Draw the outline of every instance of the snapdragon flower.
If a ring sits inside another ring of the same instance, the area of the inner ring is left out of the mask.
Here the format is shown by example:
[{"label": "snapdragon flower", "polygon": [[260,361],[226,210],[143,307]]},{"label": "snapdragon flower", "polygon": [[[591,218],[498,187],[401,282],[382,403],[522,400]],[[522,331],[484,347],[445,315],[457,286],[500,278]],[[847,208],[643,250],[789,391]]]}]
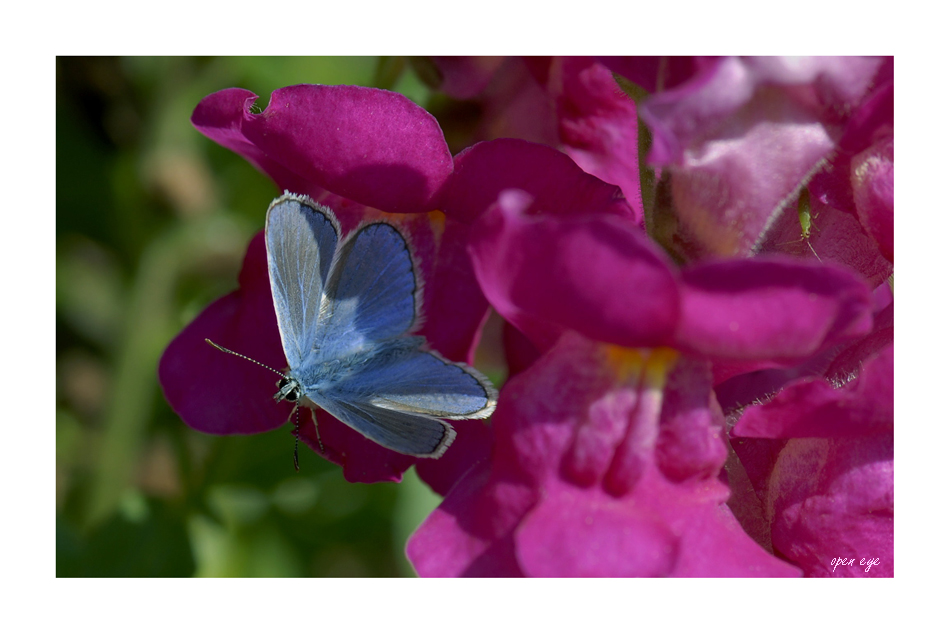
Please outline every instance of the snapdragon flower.
[{"label": "snapdragon flower", "polygon": [[552,199],[539,202],[523,191],[506,190],[473,226],[470,249],[479,281],[493,307],[529,339],[542,355],[504,386],[493,420],[494,442],[491,460],[475,464],[408,542],[407,555],[423,576],[787,576],[799,571],[772,556],[747,536],[725,504],[730,489],[718,479],[726,457],[725,424],[713,391],[712,360],[721,358],[791,363],[867,333],[870,326],[870,293],[863,281],[841,267],[814,265],[780,258],[705,262],[680,271],[643,233],[633,219],[612,214],[600,203],[563,205]]}]

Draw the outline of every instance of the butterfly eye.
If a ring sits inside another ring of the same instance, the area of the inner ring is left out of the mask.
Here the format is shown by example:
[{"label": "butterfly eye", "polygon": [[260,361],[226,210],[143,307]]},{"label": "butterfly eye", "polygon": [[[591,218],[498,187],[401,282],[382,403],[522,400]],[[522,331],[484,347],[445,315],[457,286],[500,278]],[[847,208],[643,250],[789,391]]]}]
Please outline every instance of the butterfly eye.
[{"label": "butterfly eye", "polygon": [[277,386],[281,391],[284,387],[290,383],[290,379],[286,378],[283,378],[278,381]]},{"label": "butterfly eye", "polygon": [[297,402],[301,396],[299,387],[294,387],[285,397],[285,399],[291,402]]}]

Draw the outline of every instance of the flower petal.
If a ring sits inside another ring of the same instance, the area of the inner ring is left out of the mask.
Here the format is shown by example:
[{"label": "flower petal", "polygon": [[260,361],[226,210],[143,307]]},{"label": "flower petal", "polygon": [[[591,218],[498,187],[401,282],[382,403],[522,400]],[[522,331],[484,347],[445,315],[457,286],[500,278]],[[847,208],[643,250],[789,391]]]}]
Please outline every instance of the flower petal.
[{"label": "flower petal", "polygon": [[442,77],[442,82],[438,89],[455,99],[463,100],[473,98],[482,91],[505,61],[505,57],[495,56],[432,56],[432,60]]},{"label": "flower petal", "polygon": [[698,264],[683,270],[683,280],[685,285],[678,337],[679,345],[698,354],[731,359],[802,359],[816,353],[819,349],[866,334],[871,328],[871,293],[867,286],[851,272],[841,268],[800,263],[786,259],[761,257],[751,260],[731,260]]},{"label": "flower petal", "polygon": [[262,231],[251,241],[240,275],[241,288],[210,305],[168,345],[159,363],[159,379],[166,398],[174,411],[192,428],[211,434],[247,434],[265,432],[279,427],[287,421],[292,406],[285,402],[275,404],[272,399],[279,376],[248,361],[212,348],[203,340],[207,339],[278,370],[285,368],[286,364],[283,354],[267,276],[264,240]]},{"label": "flower petal", "polygon": [[519,527],[515,537],[518,558],[527,575],[535,577],[646,577],[669,576],[674,569],[679,551],[677,538],[662,518],[625,498],[618,499],[608,495],[598,488],[588,490],[562,485],[553,480],[548,485],[541,503],[529,512]]},{"label": "flower petal", "polygon": [[651,96],[639,110],[654,134],[649,162],[670,167],[673,204],[681,226],[681,240],[689,242],[690,258],[749,254],[789,198],[830,155],[844,125],[843,114],[857,105],[882,62],[878,59],[850,58],[724,58],[711,68],[673,90]]},{"label": "flower petal", "polygon": [[657,466],[666,478],[673,482],[681,482],[689,478],[711,478],[717,476],[726,458],[727,450],[723,437],[725,433],[725,422],[718,404],[712,394],[712,377],[708,362],[686,356],[679,359],[668,377],[663,396],[663,404],[656,447],[656,458]]},{"label": "flower petal", "polygon": [[630,347],[662,345],[670,341],[678,319],[679,301],[677,284],[665,257],[631,222],[605,215],[582,215],[583,208],[578,208],[576,217],[528,216],[531,201],[524,192],[512,190],[501,194],[497,203],[473,228],[469,249],[473,259],[476,275],[490,302],[499,313],[525,333],[540,350],[547,349],[565,329],[577,331],[592,339]]},{"label": "flower petal", "polygon": [[715,58],[711,58],[684,56],[637,56],[635,57],[598,57],[597,60],[612,71],[624,77],[640,86],[648,92],[652,93],[662,89],[671,89],[681,84],[715,63]]},{"label": "flower petal", "polygon": [[868,234],[873,238],[884,257],[893,263],[894,253],[894,157],[893,137],[879,142],[852,159],[852,174],[851,178],[858,217]]},{"label": "flower petal", "polygon": [[744,533],[729,511],[721,503],[728,495],[727,489],[716,481],[673,486],[654,473],[646,477],[631,495],[616,499],[598,488],[582,489],[555,482],[548,482],[542,501],[528,513],[515,534],[518,561],[529,576],[612,577],[670,576],[681,577],[798,577],[800,571],[769,554]]},{"label": "flower petal", "polygon": [[430,267],[423,271],[423,325],[419,333],[425,336],[429,345],[451,360],[472,363],[482,327],[488,316],[489,304],[480,287],[466,249],[470,234],[469,226],[437,213],[429,214],[429,242],[437,242]]},{"label": "flower petal", "polygon": [[354,201],[389,212],[403,213],[429,211],[435,208],[433,197],[453,169],[452,158],[441,131],[434,117],[402,95],[383,90],[353,86],[297,85],[273,91],[268,107],[259,114],[250,109],[257,96],[247,90],[230,89],[207,96],[195,110],[191,121],[203,134],[242,155],[274,179],[280,187],[319,198],[319,190],[326,190]]},{"label": "flower petal", "polygon": [[835,388],[822,378],[803,379],[785,387],[771,401],[745,409],[732,431],[733,436],[765,438],[835,438],[858,437],[878,433],[886,433],[893,429],[894,412],[893,407],[893,344],[865,361],[863,369],[856,378],[842,387]]},{"label": "flower petal", "polygon": [[556,97],[560,137],[566,153],[585,171],[606,182],[619,186],[634,212],[633,220],[638,224],[643,225],[643,209],[640,187],[640,174],[638,152],[638,126],[636,103],[619,89],[610,71],[605,67],[586,58],[562,58],[557,68],[561,71],[561,92]]},{"label": "flower petal", "polygon": [[[866,232],[854,213],[849,213],[827,205],[819,199],[812,199],[810,219],[811,225],[809,237],[805,238],[797,212],[791,204],[778,216],[758,249],[759,253],[782,253],[800,257],[815,262],[819,261],[823,263],[837,262],[861,274],[870,286],[877,286],[889,277],[893,271],[893,264],[883,257],[879,246]],[[891,215],[891,235],[893,224]]]},{"label": "flower petal", "polygon": [[488,464],[482,464],[469,472],[449,494],[439,507],[429,516],[410,538],[405,553],[418,574],[423,577],[513,577],[524,576],[515,557],[512,533],[517,521],[534,502],[534,496],[528,487],[515,481],[491,477]]},{"label": "flower petal", "polygon": [[546,81],[550,59],[545,57],[507,57],[479,97],[481,108],[480,122],[475,133],[475,140],[486,140],[510,138],[517,138],[553,146],[557,145],[556,117],[550,102],[550,98],[543,85]]},{"label": "flower petal", "polygon": [[681,534],[680,559],[674,572],[677,577],[798,577],[802,574],[798,568],[770,554],[745,533],[726,505],[722,504],[714,506],[708,504],[688,509],[689,513],[683,513],[683,521],[672,524],[675,530]]},{"label": "flower petal", "polygon": [[441,197],[442,210],[448,215],[462,222],[471,223],[496,201],[500,192],[509,188],[517,188],[528,192],[534,199],[534,208],[551,214],[571,214],[581,210],[589,212],[606,213],[629,217],[636,216],[617,186],[606,183],[584,172],[566,155],[550,147],[516,139],[499,139],[477,144],[459,153],[455,158],[455,171],[447,183]]},{"label": "flower petal", "polygon": [[[893,531],[894,489],[893,434],[879,434],[863,438],[833,439],[794,439],[787,442],[778,457],[771,477],[767,500],[773,518],[772,539],[775,549],[804,570],[807,577],[843,576],[866,577],[891,577],[894,573]],[[855,561],[853,565],[835,566],[833,562],[838,558]],[[878,560],[878,564],[866,568],[858,563],[863,559]]]},{"label": "flower petal", "polygon": [[446,497],[458,481],[471,469],[482,463],[486,463],[490,460],[493,437],[490,425],[484,421],[478,420],[453,421],[452,424],[456,431],[456,438],[443,457],[437,460],[419,460],[415,463],[417,475],[439,495]]}]

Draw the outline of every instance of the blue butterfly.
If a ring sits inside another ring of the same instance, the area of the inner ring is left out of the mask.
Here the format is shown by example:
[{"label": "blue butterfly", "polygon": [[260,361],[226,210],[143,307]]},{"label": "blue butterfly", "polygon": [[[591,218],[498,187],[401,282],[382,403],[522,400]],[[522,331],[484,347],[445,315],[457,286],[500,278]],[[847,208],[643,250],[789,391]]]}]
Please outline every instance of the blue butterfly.
[{"label": "blue butterfly", "polygon": [[279,390],[273,397],[313,409],[323,409],[370,440],[399,453],[426,458],[440,458],[456,437],[454,428],[442,419],[486,418],[494,411],[498,393],[488,379],[467,364],[450,362],[426,346],[425,337],[410,335],[419,320],[421,286],[407,240],[392,224],[377,221],[361,227],[340,241],[340,225],[332,211],[307,197],[286,192],[268,208],[265,231],[269,277],[282,344],[289,368],[277,383]]}]

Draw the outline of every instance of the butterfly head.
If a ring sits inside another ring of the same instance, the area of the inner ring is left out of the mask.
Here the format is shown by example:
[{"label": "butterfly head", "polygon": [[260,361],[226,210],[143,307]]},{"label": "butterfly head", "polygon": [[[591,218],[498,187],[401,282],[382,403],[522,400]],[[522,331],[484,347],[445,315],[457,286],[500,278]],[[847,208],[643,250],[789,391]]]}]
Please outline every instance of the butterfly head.
[{"label": "butterfly head", "polygon": [[292,377],[285,376],[276,383],[279,390],[273,397],[275,401],[286,400],[295,403],[301,398],[302,394],[300,383]]}]

